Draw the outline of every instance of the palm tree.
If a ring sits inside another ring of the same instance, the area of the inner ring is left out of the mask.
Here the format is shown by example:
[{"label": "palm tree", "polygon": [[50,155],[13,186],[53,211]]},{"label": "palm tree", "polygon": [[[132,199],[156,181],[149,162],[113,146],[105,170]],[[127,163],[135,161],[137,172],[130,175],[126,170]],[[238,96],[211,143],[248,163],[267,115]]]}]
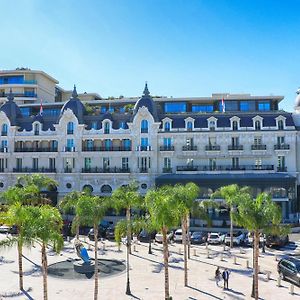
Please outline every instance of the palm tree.
[{"label": "palm tree", "polygon": [[[62,210],[64,212],[72,211],[76,211],[76,207],[80,198],[83,194],[83,193],[76,191],[72,191],[72,192],[67,194],[62,200],[59,206]],[[80,220],[78,219],[78,215],[75,215],[75,216],[72,222],[72,232],[74,231],[76,235],[76,239],[79,239],[79,234]]]},{"label": "palm tree", "polygon": [[98,300],[98,227],[101,220],[104,216],[108,208],[108,203],[107,198],[94,196],[86,194],[83,194],[79,199],[76,208],[76,214],[80,223],[80,224],[84,225],[93,226],[94,230],[94,236],[95,240],[94,245],[95,266],[94,277],[95,281],[94,294],[94,300]]},{"label": "palm tree", "polygon": [[254,233],[254,279],[254,296],[256,300],[258,299],[258,270],[259,248],[259,237],[261,232],[266,232],[275,231],[279,228],[278,226],[281,221],[281,211],[279,207],[272,201],[271,196],[265,193],[259,194],[254,201],[252,197],[249,193],[245,192],[244,193],[240,193],[239,204],[237,213],[233,215],[234,221],[239,225]]},{"label": "palm tree", "polygon": [[238,205],[241,198],[245,193],[249,193],[249,187],[240,187],[236,184],[226,186],[222,187],[214,193],[212,195],[212,199],[219,197],[223,198],[225,201],[230,210],[230,248],[234,247],[233,246],[233,217],[235,213],[236,206]]},{"label": "palm tree", "polygon": [[47,267],[48,269],[46,249],[48,244],[52,243],[54,251],[58,252],[62,249],[63,245],[63,238],[61,234],[62,224],[63,224],[62,219],[60,213],[57,208],[52,207],[48,205],[44,205],[39,207],[28,207],[31,211],[31,223],[29,227],[32,231],[32,235],[36,237],[41,246],[42,262],[43,286],[43,299],[46,300],[48,299],[47,276]]},{"label": "palm tree", "polygon": [[163,238],[163,251],[164,263],[165,285],[165,300],[170,300],[169,283],[168,260],[169,253],[168,248],[167,233],[169,229],[173,227],[178,226],[180,220],[181,214],[180,212],[182,208],[170,192],[171,187],[162,187],[157,189],[149,190],[145,196],[146,206],[149,212],[152,221],[156,229],[157,230],[162,232]]},{"label": "palm tree", "polygon": [[0,247],[11,247],[17,244],[18,258],[19,280],[19,286],[20,290],[24,290],[23,277],[22,250],[24,244],[29,247],[33,244],[33,238],[30,234],[28,224],[30,220],[31,215],[29,212],[28,207],[22,206],[20,202],[11,205],[6,212],[0,212],[0,222],[6,224],[10,226],[17,226],[18,235],[15,237],[9,237],[5,239],[0,242]]}]

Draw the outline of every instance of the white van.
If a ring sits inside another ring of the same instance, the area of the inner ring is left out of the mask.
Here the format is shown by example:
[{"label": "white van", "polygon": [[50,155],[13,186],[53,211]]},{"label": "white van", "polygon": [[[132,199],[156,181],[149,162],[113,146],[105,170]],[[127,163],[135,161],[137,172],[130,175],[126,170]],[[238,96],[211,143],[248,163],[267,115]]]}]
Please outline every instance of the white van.
[{"label": "white van", "polygon": [[[174,234],[173,240],[176,242],[182,242],[182,229],[177,229]],[[191,232],[189,234],[191,237]]]}]

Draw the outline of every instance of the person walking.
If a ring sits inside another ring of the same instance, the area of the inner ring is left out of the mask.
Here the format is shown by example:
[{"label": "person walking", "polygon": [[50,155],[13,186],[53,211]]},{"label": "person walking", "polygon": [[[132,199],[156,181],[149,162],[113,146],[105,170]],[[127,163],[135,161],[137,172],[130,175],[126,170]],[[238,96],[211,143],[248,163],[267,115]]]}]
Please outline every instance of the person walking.
[{"label": "person walking", "polygon": [[220,269],[218,266],[215,272],[215,277],[216,285],[219,286],[219,282],[221,279],[221,274]]},{"label": "person walking", "polygon": [[228,284],[230,271],[226,268],[225,269],[222,274],[222,275],[224,282],[224,289],[228,289]]}]

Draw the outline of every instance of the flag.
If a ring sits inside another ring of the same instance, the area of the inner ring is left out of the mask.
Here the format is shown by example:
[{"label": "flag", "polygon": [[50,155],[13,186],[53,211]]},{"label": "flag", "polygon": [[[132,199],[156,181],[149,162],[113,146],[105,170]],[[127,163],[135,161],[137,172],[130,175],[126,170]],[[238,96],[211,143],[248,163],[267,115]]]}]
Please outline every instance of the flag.
[{"label": "flag", "polygon": [[222,99],[222,111],[224,114],[225,110],[225,105],[224,96]]},{"label": "flag", "polygon": [[41,117],[43,114],[43,108],[42,104],[42,100],[41,98],[40,110],[39,114],[40,114]]}]

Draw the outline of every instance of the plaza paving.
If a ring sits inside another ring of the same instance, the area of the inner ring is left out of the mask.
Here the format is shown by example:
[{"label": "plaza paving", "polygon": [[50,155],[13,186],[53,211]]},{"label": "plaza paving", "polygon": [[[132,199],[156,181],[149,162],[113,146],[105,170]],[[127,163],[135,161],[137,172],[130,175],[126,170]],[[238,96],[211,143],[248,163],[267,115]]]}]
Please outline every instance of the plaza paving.
[{"label": "plaza paving", "polygon": [[[183,287],[183,264],[182,245],[173,243],[170,247],[170,293],[173,299],[250,299],[252,278],[251,260],[253,251],[249,248],[235,248],[230,252],[221,246],[209,246],[209,259],[207,255],[207,250],[205,246],[192,246],[191,253],[191,260],[189,260],[189,287]],[[99,299],[164,299],[164,273],[162,261],[162,246],[158,244],[153,245],[153,255],[148,255],[148,244],[138,243],[130,256],[131,296],[125,296],[126,278],[126,271],[110,277],[99,278]],[[28,291],[28,295],[15,295],[18,291],[18,275],[17,254],[15,248],[0,251],[0,299],[42,299],[42,277],[40,269],[41,259],[40,246],[30,249],[24,249],[24,286]],[[260,299],[295,299],[300,298],[300,288],[295,287],[294,295],[290,294],[290,283],[282,281],[282,287],[277,287],[277,277],[275,255],[283,255],[282,251],[267,250],[267,254],[261,254],[260,261],[260,267],[261,271],[259,283]],[[83,299],[93,299],[93,279],[68,280],[48,276],[48,291],[49,299],[61,300],[68,299],[76,300]],[[121,247],[120,253],[114,243],[105,241],[105,251],[101,242],[99,248],[99,258],[111,258],[125,261],[126,255],[125,246]],[[231,271],[228,291],[216,286],[214,279],[215,266],[228,267]],[[48,265],[71,258],[76,258],[72,242],[65,242],[65,247],[61,254],[57,255],[48,249]],[[267,281],[266,271],[271,271],[271,279]],[[93,246],[88,253],[93,257]],[[246,266],[247,259],[250,265],[248,269]],[[1,234],[0,239],[5,237]]]}]

